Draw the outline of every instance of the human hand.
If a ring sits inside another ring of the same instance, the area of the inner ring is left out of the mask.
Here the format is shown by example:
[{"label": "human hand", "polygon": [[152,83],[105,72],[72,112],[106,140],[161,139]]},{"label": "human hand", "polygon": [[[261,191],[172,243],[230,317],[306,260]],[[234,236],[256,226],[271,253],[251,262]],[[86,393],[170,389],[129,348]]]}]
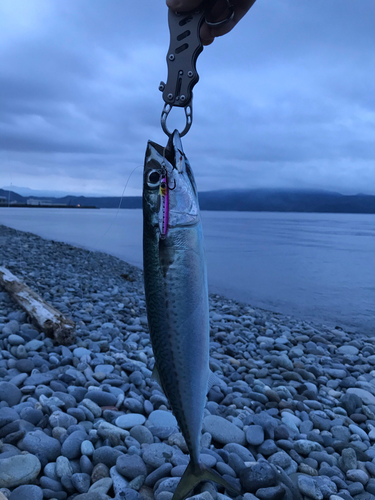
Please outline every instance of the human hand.
[{"label": "human hand", "polygon": [[[203,23],[200,31],[200,35],[203,45],[209,45],[214,41],[215,37],[222,36],[230,32],[233,28],[248,11],[256,1],[254,0],[230,0],[234,10],[234,14],[233,18],[222,26],[214,27],[209,26],[206,22]],[[196,9],[202,2],[202,0],[166,0],[167,6],[171,9],[177,12],[187,12]],[[216,0],[210,14],[209,22],[217,22],[227,18],[230,13],[228,7],[227,0]]]}]

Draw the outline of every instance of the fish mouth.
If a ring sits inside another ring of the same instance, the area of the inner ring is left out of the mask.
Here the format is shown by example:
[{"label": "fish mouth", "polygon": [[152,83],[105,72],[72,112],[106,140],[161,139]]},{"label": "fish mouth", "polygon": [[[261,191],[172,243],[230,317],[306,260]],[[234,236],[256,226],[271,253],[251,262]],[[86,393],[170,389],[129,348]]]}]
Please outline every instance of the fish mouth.
[{"label": "fish mouth", "polygon": [[175,130],[164,147],[152,141],[148,141],[144,171],[144,206],[148,206],[151,213],[156,215],[152,219],[154,227],[159,225],[161,239],[166,238],[169,228],[176,227],[192,226],[199,222],[199,207],[195,180],[188,160],[184,153],[179,132]]},{"label": "fish mouth", "polygon": [[156,170],[165,169],[166,172],[171,180],[171,184],[168,187],[173,189],[173,183],[178,183],[178,174],[186,176],[196,198],[197,196],[197,189],[193,173],[189,162],[184,152],[179,131],[176,129],[170,137],[166,146],[164,147],[152,141],[148,141],[148,146],[146,156],[146,161],[144,167],[144,174],[154,168]]},{"label": "fish mouth", "polygon": [[150,160],[145,162],[144,170],[148,170],[150,167],[150,162],[155,161],[155,166],[158,166],[156,158],[153,161],[152,156],[152,150],[155,150],[158,155],[167,162],[174,168],[174,157],[173,150],[169,146],[170,142],[164,147],[154,142],[149,140],[148,143],[147,154],[146,156],[151,158]]},{"label": "fish mouth", "polygon": [[185,173],[186,169],[185,167],[187,158],[184,152],[179,132],[176,129],[170,137],[166,146],[164,147],[152,141],[148,141],[148,146],[152,148],[164,159],[172,166],[173,170],[177,170],[178,173]]}]

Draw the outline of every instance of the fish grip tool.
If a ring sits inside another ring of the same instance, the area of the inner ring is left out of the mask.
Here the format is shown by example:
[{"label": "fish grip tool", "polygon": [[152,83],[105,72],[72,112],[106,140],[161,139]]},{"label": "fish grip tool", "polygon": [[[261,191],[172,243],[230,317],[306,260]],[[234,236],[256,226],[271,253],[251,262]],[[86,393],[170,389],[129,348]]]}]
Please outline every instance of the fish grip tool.
[{"label": "fish grip tool", "polygon": [[185,127],[180,133],[180,137],[186,135],[192,124],[193,113],[192,106],[193,88],[199,79],[196,64],[198,57],[203,50],[203,45],[200,36],[200,29],[204,21],[211,27],[216,28],[232,20],[234,16],[234,10],[230,0],[226,0],[229,15],[221,21],[211,22],[207,18],[215,4],[215,0],[205,0],[198,9],[189,12],[179,13],[169,9],[168,20],[170,35],[170,44],[166,59],[168,70],[167,82],[160,82],[159,89],[163,94],[164,106],[161,117],[161,127],[168,137],[172,137],[172,133],[167,126],[167,118],[173,106],[184,108],[186,121]]},{"label": "fish grip tool", "polygon": [[184,108],[186,120],[185,128],[180,132],[180,136],[184,136],[190,129],[192,122],[192,92],[193,88],[198,81],[199,77],[196,67],[196,62],[199,55],[203,49],[203,45],[200,38],[200,28],[205,18],[206,9],[202,8],[191,12],[183,13],[177,13],[169,9],[168,17],[168,21],[170,33],[170,44],[167,56],[168,75],[166,83],[160,82],[159,90],[163,92],[163,99],[165,103],[161,117],[161,124],[163,130],[170,138],[173,132],[169,131],[166,123],[169,113],[174,106]]}]

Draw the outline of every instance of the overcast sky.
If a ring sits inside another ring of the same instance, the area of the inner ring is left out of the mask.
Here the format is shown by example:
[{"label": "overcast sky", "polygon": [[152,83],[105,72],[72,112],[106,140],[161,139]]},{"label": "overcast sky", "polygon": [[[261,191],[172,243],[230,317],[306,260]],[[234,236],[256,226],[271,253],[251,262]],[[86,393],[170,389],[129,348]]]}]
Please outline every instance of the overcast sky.
[{"label": "overcast sky", "polygon": [[[281,187],[330,189],[345,192],[375,192],[375,0],[257,0],[250,12],[232,32],[204,49],[197,62],[200,79],[194,90],[194,121],[189,133],[183,140],[184,148],[193,168],[200,191],[225,188]],[[167,69],[165,58],[169,44],[166,7],[162,0],[0,0],[0,187],[12,185],[87,194],[121,195],[130,172],[143,162],[147,139],[164,144],[167,138],[159,126],[163,101],[158,88],[160,80],[165,80]],[[138,168],[130,180],[126,195],[140,194],[142,168]],[[174,118],[183,123],[182,116],[176,109]]]}]

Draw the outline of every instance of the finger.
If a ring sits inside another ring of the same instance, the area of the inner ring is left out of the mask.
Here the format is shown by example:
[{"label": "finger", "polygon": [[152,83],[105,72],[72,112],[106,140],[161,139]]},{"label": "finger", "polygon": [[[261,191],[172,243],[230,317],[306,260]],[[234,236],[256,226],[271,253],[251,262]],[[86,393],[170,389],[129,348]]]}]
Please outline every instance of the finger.
[{"label": "finger", "polygon": [[[211,27],[204,23],[201,28],[200,34],[202,41],[203,45],[207,45],[211,43],[215,37],[223,36],[231,31],[234,27],[245,15],[255,2],[255,0],[239,0],[238,2],[234,2],[235,10],[233,19],[229,21],[223,25],[218,27]],[[214,22],[221,20],[220,16],[216,19],[209,19]]]},{"label": "finger", "polygon": [[232,11],[229,5],[227,0],[215,0],[214,4],[211,1],[211,6],[208,10],[206,14],[206,20],[215,23],[224,20],[229,16]]},{"label": "finger", "polygon": [[213,43],[215,37],[212,33],[211,28],[205,23],[203,23],[200,32],[200,37],[203,45],[205,46],[209,45]]},{"label": "finger", "polygon": [[168,7],[172,10],[179,12],[185,12],[193,10],[199,6],[202,2],[204,0],[166,0],[166,3]]}]

